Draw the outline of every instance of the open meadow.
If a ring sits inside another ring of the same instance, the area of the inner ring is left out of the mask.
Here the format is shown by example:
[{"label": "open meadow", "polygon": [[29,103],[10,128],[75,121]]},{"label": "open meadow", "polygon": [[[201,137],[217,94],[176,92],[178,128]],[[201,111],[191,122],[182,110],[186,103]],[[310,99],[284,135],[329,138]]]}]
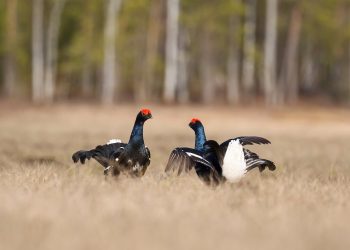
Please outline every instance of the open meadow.
[{"label": "open meadow", "polygon": [[[303,108],[274,110],[254,109],[231,109],[221,106],[204,108],[200,106],[150,106],[154,118],[145,124],[145,144],[151,149],[152,161],[143,179],[113,178],[104,179],[102,167],[92,160],[85,165],[74,165],[71,159],[72,153],[80,149],[90,149],[113,138],[128,140],[135,116],[141,107],[133,106],[110,107],[75,105],[60,105],[49,107],[19,105],[14,106],[4,103],[0,105],[0,249],[24,249],[28,250],[49,249],[202,249],[350,249],[350,111],[338,109]],[[248,147],[263,157],[274,161],[277,166],[277,171],[260,173],[256,170],[249,173],[244,180],[236,184],[226,184],[214,189],[203,185],[194,173],[178,177],[164,178],[163,173],[170,151],[177,146],[194,146],[194,133],[187,125],[192,117],[198,117],[203,121],[208,139],[222,140],[241,135],[257,135],[271,139],[272,145]]]}]

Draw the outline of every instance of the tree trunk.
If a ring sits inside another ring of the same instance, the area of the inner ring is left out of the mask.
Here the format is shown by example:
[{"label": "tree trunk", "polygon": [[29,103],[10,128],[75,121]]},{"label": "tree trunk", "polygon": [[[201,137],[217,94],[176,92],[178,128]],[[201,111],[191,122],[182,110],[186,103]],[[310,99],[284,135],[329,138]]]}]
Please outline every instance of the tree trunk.
[{"label": "tree trunk", "polygon": [[[91,97],[93,91],[92,78],[92,67],[91,60],[89,55],[86,55],[89,53],[86,53],[84,57],[84,59],[82,71],[82,80],[81,78],[82,84],[82,95],[85,97]],[[91,50],[86,50],[89,51]]]},{"label": "tree trunk", "polygon": [[6,5],[7,3],[6,14],[6,26],[5,47],[4,70],[4,92],[6,96],[10,97],[14,95],[16,82],[16,55],[17,33],[17,0],[7,0]]},{"label": "tree trunk", "polygon": [[102,92],[101,99],[104,104],[112,104],[114,100],[115,92],[116,87],[117,89],[117,77],[116,73],[117,69],[116,64],[116,39],[117,31],[116,33],[117,21],[117,15],[119,11],[121,4],[122,0],[107,0],[106,9],[106,17],[104,35],[105,40],[104,49],[104,54],[103,77]]},{"label": "tree trunk", "polygon": [[178,65],[179,71],[178,86],[177,91],[178,95],[178,99],[180,103],[187,103],[189,100],[188,78],[188,63],[187,52],[188,38],[188,34],[184,28],[183,27],[179,38],[179,67]]},{"label": "tree trunk", "polygon": [[167,0],[167,10],[166,33],[166,60],[164,92],[164,100],[167,102],[174,102],[176,95],[176,88],[178,84],[178,48],[179,26],[179,22],[180,0]]},{"label": "tree trunk", "polygon": [[33,0],[32,15],[32,100],[35,102],[39,102],[43,100],[44,86],[44,31],[43,26],[44,8],[44,4],[43,0]]},{"label": "tree trunk", "polygon": [[151,7],[149,17],[148,29],[147,34],[147,43],[145,64],[144,66],[145,68],[144,75],[136,89],[137,101],[143,101],[156,98],[153,90],[156,79],[156,68],[158,57],[158,52],[159,46],[161,39],[162,21],[163,7],[163,0],[155,0],[151,2]]},{"label": "tree trunk", "polygon": [[213,64],[212,50],[212,46],[208,32],[204,32],[203,37],[201,40],[201,49],[200,72],[200,78],[202,85],[202,99],[204,103],[211,103],[214,101],[215,97],[215,93],[216,89],[215,90],[214,72],[212,62]]},{"label": "tree trunk", "polygon": [[229,46],[228,51],[227,74],[227,99],[230,104],[238,104],[240,100],[239,74],[239,57],[238,48],[239,50],[237,35],[238,34],[237,29],[239,27],[237,17],[231,17],[229,25]]},{"label": "tree trunk", "polygon": [[[282,97],[282,103],[286,99],[290,102],[297,102],[299,95],[299,88],[297,72],[297,61],[299,42],[301,28],[302,18],[301,12],[299,7],[297,4],[292,11],[291,19],[287,41],[286,49],[284,58],[283,67],[281,72],[281,76],[279,82],[281,83],[278,85],[286,87],[281,91]],[[283,98],[284,95],[286,98]]]},{"label": "tree trunk", "polygon": [[[93,93],[92,76],[92,60],[91,56],[93,47],[94,31],[94,19],[92,18],[85,18],[84,17],[82,31],[83,29],[83,35],[86,39],[84,45],[83,43],[84,49],[84,53],[83,60],[81,86],[82,84],[82,95],[85,97],[91,97],[92,93]],[[86,9],[87,16],[90,17],[94,15],[94,7],[95,3],[93,1],[89,1],[85,4],[87,4]]]},{"label": "tree trunk", "polygon": [[348,45],[348,60],[347,71],[348,75],[347,73],[348,80],[347,78],[348,86],[348,97],[350,100],[350,45]]},{"label": "tree trunk", "polygon": [[256,0],[247,0],[247,3],[245,7],[245,13],[244,36],[244,52],[243,59],[242,78],[242,82],[245,93],[248,97],[253,95],[254,88],[254,84],[255,62],[255,43],[256,39],[255,35],[256,29]]},{"label": "tree trunk", "polygon": [[58,49],[58,42],[60,25],[61,21],[61,17],[62,13],[66,0],[56,0],[50,13],[48,29],[47,33],[46,48],[45,72],[45,85],[44,92],[46,101],[53,102],[55,92],[56,84],[57,59]]},{"label": "tree trunk", "polygon": [[271,105],[275,105],[277,101],[277,88],[276,79],[277,75],[276,66],[277,41],[277,30],[278,8],[278,0],[267,0],[266,25],[266,29],[264,51],[265,56],[264,59],[264,90],[265,100],[266,104]]},{"label": "tree trunk", "polygon": [[306,46],[305,52],[303,52],[302,57],[302,67],[301,78],[302,90],[306,91],[307,93],[311,93],[315,91],[316,87],[316,73],[314,59],[312,56],[312,52],[310,43],[309,42]]}]

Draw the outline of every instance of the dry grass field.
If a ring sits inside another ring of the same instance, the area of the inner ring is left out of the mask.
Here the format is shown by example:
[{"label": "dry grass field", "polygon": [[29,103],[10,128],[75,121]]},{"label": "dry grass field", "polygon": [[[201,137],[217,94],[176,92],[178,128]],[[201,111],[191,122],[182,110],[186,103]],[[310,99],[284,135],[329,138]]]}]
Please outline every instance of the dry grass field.
[{"label": "dry grass field", "polygon": [[[0,249],[85,249],[209,249],[350,249],[350,111],[333,109],[303,108],[268,111],[252,109],[230,109],[223,107],[163,107],[150,105],[154,118],[145,124],[145,140],[152,153],[152,162],[143,179],[113,178],[105,179],[101,166],[92,161],[85,165],[75,166],[71,160],[71,154],[78,149],[89,149],[112,138],[128,139],[139,106],[128,106],[104,108],[95,106],[63,105],[52,107],[27,107],[23,105],[13,107],[9,104],[0,104]],[[193,116],[200,117],[205,125],[208,138],[221,140],[240,135],[257,135],[268,137],[273,145],[249,147],[262,156],[274,160],[279,169],[272,173],[254,171],[238,184],[226,184],[215,189],[203,185],[194,174],[180,177],[162,178],[162,174],[171,149],[177,146],[192,146],[194,136],[187,124]]]}]

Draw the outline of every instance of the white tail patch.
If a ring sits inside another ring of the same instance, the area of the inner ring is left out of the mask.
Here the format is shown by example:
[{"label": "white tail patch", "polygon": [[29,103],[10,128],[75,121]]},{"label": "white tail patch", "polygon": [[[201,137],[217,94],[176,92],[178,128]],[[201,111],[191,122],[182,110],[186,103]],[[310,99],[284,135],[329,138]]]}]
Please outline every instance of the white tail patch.
[{"label": "white tail patch", "polygon": [[115,143],[119,143],[123,142],[119,139],[112,139],[108,141],[107,144],[107,145]]},{"label": "white tail patch", "polygon": [[223,175],[228,181],[232,182],[236,182],[240,180],[245,174],[247,171],[247,166],[245,160],[243,149],[242,145],[241,145],[239,140],[231,140],[227,148],[223,162],[222,171],[223,169]]}]

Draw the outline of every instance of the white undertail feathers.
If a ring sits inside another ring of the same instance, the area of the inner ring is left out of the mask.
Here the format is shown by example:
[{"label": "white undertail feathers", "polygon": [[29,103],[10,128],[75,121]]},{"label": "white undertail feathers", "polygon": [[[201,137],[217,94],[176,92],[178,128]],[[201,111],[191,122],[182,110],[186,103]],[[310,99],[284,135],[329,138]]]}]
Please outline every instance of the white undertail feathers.
[{"label": "white undertail feathers", "polygon": [[230,141],[225,154],[223,162],[222,171],[223,176],[230,182],[236,182],[240,180],[246,173],[247,171],[247,167],[244,155],[243,147],[238,139]]},{"label": "white undertail feathers", "polygon": [[107,142],[107,146],[108,145],[115,143],[119,143],[123,142],[119,139],[111,139]]}]

